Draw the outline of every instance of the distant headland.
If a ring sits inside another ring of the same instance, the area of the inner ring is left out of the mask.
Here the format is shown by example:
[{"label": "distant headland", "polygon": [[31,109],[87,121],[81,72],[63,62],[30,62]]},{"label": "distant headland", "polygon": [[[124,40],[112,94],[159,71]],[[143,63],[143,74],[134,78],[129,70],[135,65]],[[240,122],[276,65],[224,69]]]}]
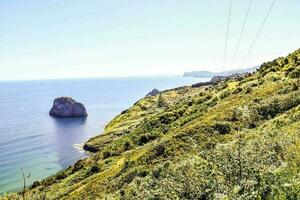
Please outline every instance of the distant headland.
[{"label": "distant headland", "polygon": [[239,69],[226,71],[220,72],[202,71],[196,71],[186,72],[182,75],[185,77],[190,77],[203,78],[219,76],[228,76],[234,74],[238,74],[250,72],[250,73],[255,71],[255,70],[259,68],[259,66],[257,66],[253,67],[244,69]]}]

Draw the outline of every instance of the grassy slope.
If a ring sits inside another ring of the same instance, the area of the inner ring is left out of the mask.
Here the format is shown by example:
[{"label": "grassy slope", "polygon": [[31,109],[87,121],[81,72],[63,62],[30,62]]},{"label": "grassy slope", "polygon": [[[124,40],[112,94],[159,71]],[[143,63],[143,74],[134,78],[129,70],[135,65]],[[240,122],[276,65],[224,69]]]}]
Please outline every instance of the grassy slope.
[{"label": "grassy slope", "polygon": [[[212,86],[198,88],[184,87],[166,91],[157,96],[144,98],[110,122],[102,135],[89,140],[86,145],[97,152],[56,175],[34,184],[33,188],[26,192],[27,199],[41,199],[45,194],[47,199],[204,199],[299,199],[300,185],[300,174],[299,170],[300,158],[300,92],[298,88],[298,80],[300,68],[300,49],[286,57],[262,65],[258,72],[242,79],[226,80]],[[18,194],[12,194],[4,198],[13,199],[19,199]]]}]

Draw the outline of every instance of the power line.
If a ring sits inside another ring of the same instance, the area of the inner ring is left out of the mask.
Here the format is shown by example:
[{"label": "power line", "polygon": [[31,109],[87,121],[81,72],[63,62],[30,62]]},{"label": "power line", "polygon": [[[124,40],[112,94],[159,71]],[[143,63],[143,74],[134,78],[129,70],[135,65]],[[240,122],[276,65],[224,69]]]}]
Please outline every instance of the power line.
[{"label": "power line", "polygon": [[271,5],[267,12],[267,13],[257,33],[247,53],[245,58],[244,59],[242,63],[242,65],[244,65],[248,59],[253,48],[263,28],[263,27],[265,24],[275,4],[276,0],[273,0]]},{"label": "power line", "polygon": [[246,14],[242,27],[239,37],[237,45],[235,49],[234,55],[231,65],[232,67],[234,64],[236,59],[240,46],[241,41],[244,34],[245,29],[247,22],[250,11],[252,4],[253,0],[250,0],[249,3],[246,13]]},{"label": "power line", "polygon": [[223,68],[223,72],[226,64],[227,50],[228,46],[229,32],[230,23],[231,17],[232,1],[233,0],[230,0],[229,3],[229,9],[228,18],[227,25],[225,44],[224,55]]}]

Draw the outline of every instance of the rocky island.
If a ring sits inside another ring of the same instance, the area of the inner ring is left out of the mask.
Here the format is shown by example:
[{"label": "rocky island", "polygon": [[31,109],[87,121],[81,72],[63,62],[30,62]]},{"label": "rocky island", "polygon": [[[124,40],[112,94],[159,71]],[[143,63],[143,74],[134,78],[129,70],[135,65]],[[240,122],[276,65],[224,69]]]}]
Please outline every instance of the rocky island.
[{"label": "rocky island", "polygon": [[73,99],[70,97],[59,97],[61,98],[56,98],[54,101],[53,106],[48,114],[54,117],[61,118],[72,118],[87,117],[88,115],[85,106],[81,103],[77,102]]}]

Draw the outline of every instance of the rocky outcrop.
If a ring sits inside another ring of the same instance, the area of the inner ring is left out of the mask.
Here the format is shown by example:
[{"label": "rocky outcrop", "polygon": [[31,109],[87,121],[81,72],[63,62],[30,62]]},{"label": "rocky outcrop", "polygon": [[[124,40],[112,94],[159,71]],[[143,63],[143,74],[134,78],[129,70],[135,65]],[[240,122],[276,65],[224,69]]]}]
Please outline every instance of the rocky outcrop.
[{"label": "rocky outcrop", "polygon": [[228,77],[226,76],[215,76],[211,78],[210,82],[215,83],[213,82],[218,82],[226,79]]},{"label": "rocky outcrop", "polygon": [[200,82],[192,85],[193,89],[194,88],[205,86],[208,86],[227,79],[235,79],[239,80],[243,78],[244,77],[250,76],[252,74],[250,73],[237,73],[235,74],[234,74],[226,76],[216,76],[212,77],[210,81],[206,82]]},{"label": "rocky outcrop", "polygon": [[87,117],[88,115],[84,105],[81,103],[77,102],[73,99],[70,97],[61,97],[54,100],[53,106],[48,114],[54,117],[61,118],[72,118]]},{"label": "rocky outcrop", "polygon": [[84,150],[92,153],[97,153],[95,152],[100,151],[95,147],[93,146],[86,143],[85,143],[83,147]]},{"label": "rocky outcrop", "polygon": [[195,84],[194,84],[190,87],[195,88],[206,86],[212,85],[214,83],[212,82],[200,82]]},{"label": "rocky outcrop", "polygon": [[237,73],[226,76],[217,76],[211,77],[213,78],[209,81],[212,82],[213,82],[213,83],[221,81],[227,79],[241,79],[247,76],[249,76],[252,74],[247,72],[245,73]]},{"label": "rocky outcrop", "polygon": [[146,96],[146,97],[155,96],[160,93],[160,91],[156,89],[153,89],[153,90],[149,92]]}]

